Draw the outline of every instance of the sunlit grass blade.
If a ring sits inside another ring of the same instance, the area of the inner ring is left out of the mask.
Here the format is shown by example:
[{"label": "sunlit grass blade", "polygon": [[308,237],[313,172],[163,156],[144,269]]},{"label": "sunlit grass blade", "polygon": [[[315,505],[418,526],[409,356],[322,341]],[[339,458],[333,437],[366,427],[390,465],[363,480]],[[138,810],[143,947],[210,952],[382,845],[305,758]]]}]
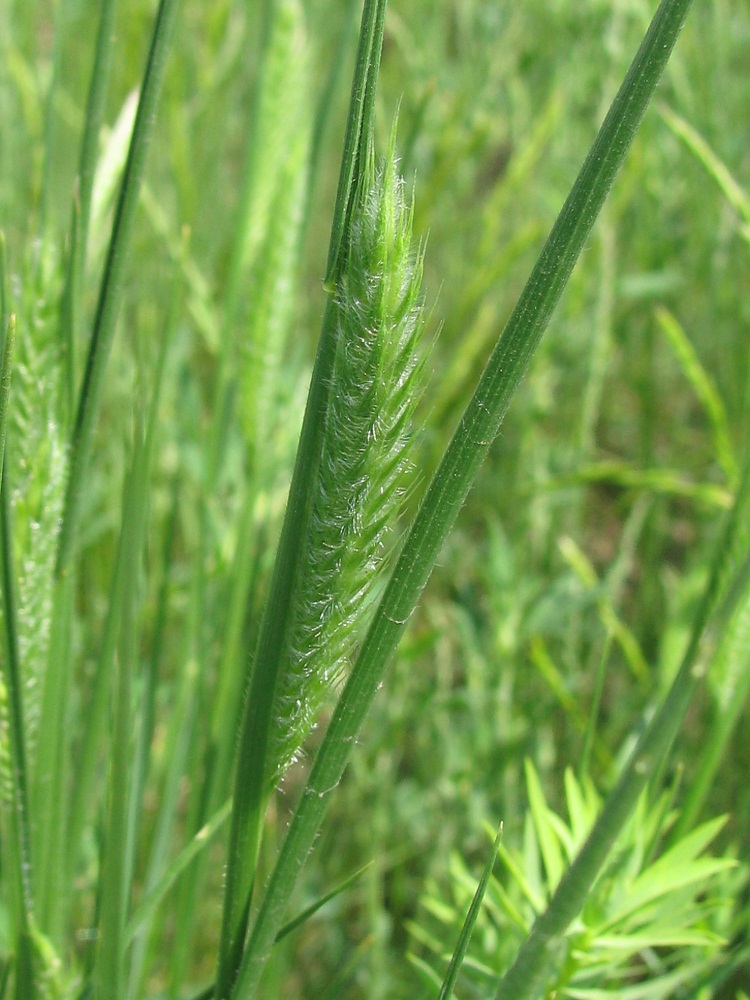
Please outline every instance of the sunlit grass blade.
[{"label": "sunlit grass blade", "polygon": [[99,133],[102,125],[112,57],[116,0],[103,0],[100,6],[99,26],[80,153],[78,172],[71,213],[70,242],[65,283],[61,305],[61,332],[68,369],[70,404],[72,410],[76,379],[75,355],[81,312],[82,286],[85,265],[95,168],[98,152]]},{"label": "sunlit grass blade", "polygon": [[498,849],[503,833],[502,823],[498,830],[488,859],[468,910],[452,957],[438,996],[438,1000],[450,1000],[453,994],[460,970],[467,952],[476,921],[479,914],[497,857]]},{"label": "sunlit grass blade", "polygon": [[155,124],[156,109],[164,77],[169,46],[178,7],[178,0],[161,0],[157,13],[127,160],[112,228],[112,232],[101,283],[71,444],[71,463],[55,573],[60,577],[66,568],[73,551],[80,513],[80,503],[91,452],[93,432],[101,401],[105,371],[113,340],[119,310],[128,251],[147,155]]},{"label": "sunlit grass blade", "polygon": [[[115,36],[114,32],[116,5],[117,0],[103,0],[99,7],[99,23],[94,60],[92,69],[86,113],[79,160],[77,197],[80,220],[78,227],[78,239],[75,250],[79,260],[79,274],[84,270],[96,163],[99,150],[98,145],[109,81]],[[76,289],[76,300],[80,294],[80,289]]]},{"label": "sunlit grass blade", "polygon": [[732,491],[726,487],[709,482],[695,482],[687,479],[681,471],[665,468],[634,468],[622,462],[602,461],[580,467],[573,472],[549,479],[543,486],[547,489],[564,489],[573,485],[591,483],[609,484],[625,489],[632,489],[668,497],[682,498],[697,502],[707,507],[728,510],[732,503]]},{"label": "sunlit grass blade", "polygon": [[737,181],[725,164],[700,134],[683,118],[667,106],[662,104],[657,109],[672,131],[681,139],[702,165],[732,207],[742,219],[741,231],[745,239],[750,243],[750,195]]},{"label": "sunlit grass blade", "polygon": [[[292,600],[299,570],[303,538],[310,517],[312,486],[318,466],[335,352],[334,302],[328,299],[309,392],[285,518],[245,706],[238,751],[217,984],[217,1000],[225,1000],[236,974],[243,948],[263,816],[267,795],[267,755],[280,662],[288,646]],[[374,94],[381,47],[385,10],[385,0],[369,0],[365,4],[333,225],[327,277],[330,284],[341,270],[341,248],[350,223],[352,193],[364,167],[362,146],[372,142],[374,119]]]},{"label": "sunlit grass blade", "polygon": [[689,0],[665,0],[661,4],[517,304],[425,496],[328,729],[281,852],[250,937],[232,998],[247,1000],[253,995],[300,869],[313,844],[329,800],[340,779],[366,713],[392,654],[434,565],[442,544],[457,516],[476,473],[500,427],[511,398],[525,372],[630,144],[668,59],[689,8]]}]

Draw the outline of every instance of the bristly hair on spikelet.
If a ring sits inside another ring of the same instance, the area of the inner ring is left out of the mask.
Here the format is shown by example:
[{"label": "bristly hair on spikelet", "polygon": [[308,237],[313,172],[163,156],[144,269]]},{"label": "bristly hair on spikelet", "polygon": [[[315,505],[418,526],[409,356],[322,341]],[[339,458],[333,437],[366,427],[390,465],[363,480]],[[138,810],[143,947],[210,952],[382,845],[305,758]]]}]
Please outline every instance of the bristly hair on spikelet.
[{"label": "bristly hair on spikelet", "polygon": [[370,150],[354,205],[344,270],[333,292],[336,311],[336,348],[320,461],[299,580],[290,647],[280,680],[275,713],[277,724],[270,757],[269,776],[275,781],[284,773],[312,728],[325,695],[341,677],[367,616],[390,549],[386,537],[398,514],[408,470],[412,419],[421,393],[423,365],[418,348],[425,321],[421,291],[423,247],[412,248],[412,205],[407,201],[404,181],[397,169],[394,126],[388,155],[378,164]]}]

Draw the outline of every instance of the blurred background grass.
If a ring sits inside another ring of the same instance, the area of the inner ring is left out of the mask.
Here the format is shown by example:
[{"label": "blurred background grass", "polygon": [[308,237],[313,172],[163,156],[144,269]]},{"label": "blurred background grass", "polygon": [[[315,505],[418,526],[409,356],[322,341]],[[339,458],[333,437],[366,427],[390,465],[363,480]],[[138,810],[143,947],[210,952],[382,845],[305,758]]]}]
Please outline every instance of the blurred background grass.
[{"label": "blurred background grass", "polygon": [[[577,766],[605,637],[613,632],[591,773],[606,788],[612,767],[676,668],[720,518],[735,486],[711,420],[656,310],[665,308],[678,322],[722,400],[732,453],[740,461],[750,429],[750,242],[740,214],[695,154],[655,106],[650,110],[602,217],[440,562],[337,796],[300,891],[300,908],[370,859],[375,862],[362,879],[277,950],[265,996],[407,998],[417,989],[404,954],[426,879],[445,880],[450,849],[479,866],[486,849],[482,821],[504,822],[508,840],[518,836],[526,808],[522,762],[533,758],[553,807],[563,808],[563,767]],[[161,656],[149,810],[153,818],[173,740],[169,727],[186,662],[197,663],[199,691],[209,694],[221,645],[247,467],[235,386],[223,414],[220,458],[208,469],[205,444],[215,414],[217,355],[242,166],[259,70],[264,5],[184,0],[163,96],[97,442],[96,472],[89,484],[75,651],[83,689],[97,652],[115,546],[130,413],[171,308],[175,330],[161,418],[143,599],[141,657]],[[419,477],[429,476],[533,263],[653,11],[645,0],[530,0],[523,4],[483,0],[393,0],[388,14],[379,98],[382,147],[398,102],[401,167],[415,182],[415,229],[428,237],[425,282],[434,333]],[[93,46],[94,3],[73,0],[52,5],[10,0],[0,7],[0,211],[19,316],[38,331],[53,323]],[[247,597],[241,657],[248,657],[271,557],[323,304],[321,289],[359,9],[345,0],[307,0],[312,116],[320,141],[307,217],[302,269],[284,366],[285,386],[273,430],[252,545],[259,556]],[[696,129],[746,192],[750,186],[750,8],[741,0],[696,2],[657,99]],[[723,837],[747,859],[750,754],[741,724],[712,789],[705,815],[731,814]],[[133,0],[119,12],[114,71],[106,118],[110,131],[139,80],[154,4]],[[194,946],[194,981],[209,975],[218,929],[222,847],[212,852],[215,895],[204,896]],[[689,784],[692,759],[711,734],[712,706],[708,697],[694,708],[674,759],[678,780]],[[189,721],[194,740],[177,804],[183,818],[198,791],[208,709],[199,701]],[[104,183],[85,290],[90,314],[112,204]],[[281,830],[306,764],[287,777],[271,820]],[[30,398],[45,407],[44,360],[29,368]],[[42,522],[43,475],[36,491],[14,501]],[[21,464],[49,463],[49,443],[41,432]],[[168,586],[163,634],[157,630],[160,585]],[[156,956],[151,980],[156,989],[168,963]],[[111,130],[103,145],[117,159],[118,144]],[[178,527],[167,541],[173,497]],[[234,322],[240,343],[247,303]]]}]

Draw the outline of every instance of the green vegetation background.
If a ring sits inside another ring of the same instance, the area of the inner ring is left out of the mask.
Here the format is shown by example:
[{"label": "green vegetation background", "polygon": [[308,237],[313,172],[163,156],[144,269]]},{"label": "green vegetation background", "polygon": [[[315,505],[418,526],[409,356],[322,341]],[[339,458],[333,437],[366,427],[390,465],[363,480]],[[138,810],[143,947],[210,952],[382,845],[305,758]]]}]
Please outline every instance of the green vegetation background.
[{"label": "green vegetation background", "polygon": [[[551,806],[564,812],[562,771],[579,765],[599,660],[607,650],[606,677],[591,773],[602,785],[675,670],[750,431],[750,251],[747,224],[700,158],[669,124],[670,110],[691,124],[746,191],[750,186],[750,8],[741,0],[698,0],[614,191],[429,585],[334,802],[300,889],[299,910],[369,860],[364,877],[276,950],[267,997],[414,997],[414,973],[404,958],[427,881],[447,887],[449,853],[456,850],[478,873],[487,852],[484,822],[504,822],[507,841],[518,842],[527,805],[523,760],[534,760]],[[183,1],[173,44],[96,441],[95,471],[87,490],[75,655],[84,693],[103,629],[134,406],[166,322],[175,323],[159,420],[139,640],[143,661],[151,656],[173,497],[178,515],[170,550],[169,595],[160,652],[152,769],[144,825],[144,854],[174,736],[169,728],[183,671],[211,678],[221,645],[248,460],[241,430],[242,382],[231,380],[212,469],[204,442],[215,429],[219,305],[227,291],[231,244],[261,46],[261,4]],[[645,0],[393,1],[388,13],[379,97],[380,147],[385,148],[393,110],[400,101],[399,141],[402,173],[415,179],[415,232],[428,237],[424,279],[434,338],[414,493],[430,473],[521,288],[653,11]],[[41,328],[53,321],[60,291],[59,250],[64,244],[93,48],[93,3],[72,0],[54,5],[8,0],[0,6],[0,214],[19,311]],[[281,394],[269,436],[253,537],[254,570],[239,655],[250,655],[323,307],[321,288],[359,10],[341,0],[311,0],[304,4],[310,59],[310,117],[323,122]],[[704,817],[730,814],[722,838],[748,860],[750,747],[741,720],[707,800]],[[110,130],[140,77],[154,4],[133,0],[120,12],[106,123]],[[191,964],[196,985],[210,976],[218,936],[223,843],[212,845],[211,890],[202,895]],[[679,788],[690,784],[692,764],[716,723],[708,697],[696,703],[671,764]],[[188,719],[188,775],[179,789],[174,845],[179,845],[199,776],[207,713],[198,701]],[[726,423],[723,439],[690,377],[698,364],[714,383]],[[32,478],[14,516],[45,527],[43,486]],[[269,821],[281,832],[307,762],[288,774]],[[27,406],[41,413],[49,400],[42,361],[28,367]],[[53,462],[50,441],[40,432],[14,467]],[[240,346],[254,285],[245,275],[234,328]],[[104,192],[90,253],[101,254],[112,197]],[[691,362],[676,347],[675,320],[696,351]],[[169,961],[155,957],[150,980],[157,989]],[[86,308],[91,315],[97,274],[86,275]],[[78,886],[83,910],[92,887],[84,871]],[[194,596],[196,558],[202,566],[199,597]],[[94,857],[96,832],[85,830]]]}]

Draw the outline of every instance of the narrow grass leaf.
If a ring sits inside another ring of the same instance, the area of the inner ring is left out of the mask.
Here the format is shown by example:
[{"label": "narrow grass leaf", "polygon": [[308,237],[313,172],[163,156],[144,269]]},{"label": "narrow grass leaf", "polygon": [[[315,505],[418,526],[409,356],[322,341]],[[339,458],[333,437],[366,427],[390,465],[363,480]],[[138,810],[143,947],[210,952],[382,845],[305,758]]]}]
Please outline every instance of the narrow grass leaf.
[{"label": "narrow grass leaf", "polygon": [[713,433],[715,454],[730,487],[735,487],[739,472],[730,436],[728,415],[716,385],[706,371],[685,331],[674,315],[663,306],[656,309],[656,319],[675,353],[685,376],[690,383],[709,420]]},{"label": "narrow grass leaf", "polygon": [[161,0],[157,13],[123,178],[102,279],[71,444],[71,463],[55,575],[62,575],[72,554],[80,513],[80,503],[92,446],[94,425],[99,411],[104,382],[104,375],[114,336],[119,310],[128,251],[148,151],[155,123],[156,109],[166,68],[167,55],[178,7],[178,0]]},{"label": "narrow grass leaf", "polygon": [[730,489],[711,483],[689,481],[681,471],[665,468],[635,468],[623,462],[604,461],[583,466],[568,474],[552,477],[543,486],[548,489],[563,489],[583,483],[608,483],[626,489],[642,490],[661,495],[694,500],[710,508],[728,510],[732,504],[732,493]]},{"label": "narrow grass leaf", "polygon": [[727,167],[701,135],[687,121],[664,104],[659,104],[657,109],[669,127],[696,157],[719,188],[729,203],[743,221],[741,232],[746,240],[750,243],[750,195],[736,180]]},{"label": "narrow grass leaf", "polygon": [[276,944],[282,940],[306,922],[327,903],[341,894],[358,881],[365,872],[369,870],[374,862],[370,862],[351,875],[333,889],[307,907],[297,916],[284,925],[276,935]]},{"label": "narrow grass leaf", "polygon": [[[694,977],[693,970],[689,967],[684,967],[678,970],[665,975],[651,977],[645,982],[632,986],[618,986],[616,994],[618,1000],[666,1000],[679,994],[678,989]],[[580,988],[572,986],[567,986],[565,991],[570,1000],[612,1000],[613,992],[605,988]]]},{"label": "narrow grass leaf", "polygon": [[152,918],[155,912],[186,869],[190,866],[197,856],[213,842],[229,817],[231,809],[231,800],[227,800],[183,848],[168,866],[158,881],[139,902],[128,922],[125,938],[132,940]]},{"label": "narrow grass leaf", "polygon": [[589,773],[591,754],[596,738],[598,721],[612,641],[611,633],[607,632],[602,646],[602,650],[597,669],[594,689],[586,727],[579,769],[579,780],[584,781]]},{"label": "narrow grass leaf", "polygon": [[[118,187],[122,182],[139,102],[139,90],[133,89],[124,98],[113,124],[104,132],[101,152],[96,167],[91,198],[88,241],[89,261],[92,270],[105,259],[109,239],[111,238],[112,211],[116,211]],[[144,183],[142,191],[146,189]]]},{"label": "narrow grass leaf", "polygon": [[[99,140],[109,82],[115,36],[115,24],[116,0],[103,0],[99,7],[99,22],[93,67],[91,75],[78,171],[78,182],[77,199],[80,218],[78,229],[78,239],[75,250],[80,260],[79,272],[84,270],[88,243],[90,215],[96,165],[99,149]],[[76,297],[81,293],[77,288]]]},{"label": "narrow grass leaf", "polygon": [[650,925],[648,933],[638,934],[620,934],[610,938],[605,935],[597,938],[597,944],[602,948],[635,952],[655,948],[703,947],[724,943],[724,939],[707,931],[683,931],[677,932],[661,931],[658,926]]},{"label": "narrow grass leaf", "polygon": [[344,266],[354,197],[364,169],[364,161],[374,137],[375,97],[382,48],[386,6],[385,0],[365,0],[362,17],[358,50],[342,157],[342,165],[333,217],[332,232],[325,283],[332,289],[335,281]]},{"label": "narrow grass leaf", "polygon": [[414,967],[420,976],[425,989],[433,989],[438,990],[442,989],[442,981],[440,977],[430,965],[419,956],[412,954],[408,954],[407,957],[409,961]]},{"label": "narrow grass leaf", "polygon": [[452,956],[438,996],[438,1000],[448,1000],[452,996],[461,967],[465,959],[471,938],[492,873],[498,852],[498,848],[503,832],[502,823],[498,830],[488,859],[478,884],[461,930],[461,933]]},{"label": "narrow grass leaf", "polygon": [[708,680],[713,701],[710,739],[702,741],[695,773],[689,783],[674,832],[674,838],[679,837],[692,827],[707,799],[728,744],[745,708],[750,692],[750,582],[748,582],[735,610],[730,616],[720,640],[709,671]]},{"label": "narrow grass leaf", "polygon": [[592,563],[571,537],[563,537],[558,544],[563,557],[585,586],[597,594],[597,606],[600,619],[606,631],[619,646],[627,663],[636,679],[640,681],[647,680],[650,675],[649,667],[635,635],[618,614],[607,591],[601,582]]},{"label": "narrow grass leaf", "polygon": [[71,411],[76,380],[75,348],[78,338],[78,329],[82,313],[82,292],[88,242],[92,194],[99,139],[109,81],[113,47],[116,0],[104,0],[100,5],[99,24],[80,151],[80,157],[71,213],[70,244],[61,308],[61,335],[66,353]]},{"label": "narrow grass leaf", "polygon": [[522,378],[627,151],[674,45],[689,7],[689,0],[664,0],[659,9],[548,240],[443,459],[417,515],[316,758],[308,783],[282,848],[251,934],[233,998],[246,1000],[253,995],[299,871],[312,846],[331,794],[340,780],[350,752],[386,666],[428,578],[444,540],[456,518],[477,471],[499,429],[512,396]]},{"label": "narrow grass leaf", "polygon": [[526,782],[530,808],[540,852],[545,866],[547,884],[551,887],[555,887],[558,883],[564,869],[563,855],[560,842],[551,822],[551,811],[547,805],[538,776],[531,761],[527,759],[524,763]]}]

